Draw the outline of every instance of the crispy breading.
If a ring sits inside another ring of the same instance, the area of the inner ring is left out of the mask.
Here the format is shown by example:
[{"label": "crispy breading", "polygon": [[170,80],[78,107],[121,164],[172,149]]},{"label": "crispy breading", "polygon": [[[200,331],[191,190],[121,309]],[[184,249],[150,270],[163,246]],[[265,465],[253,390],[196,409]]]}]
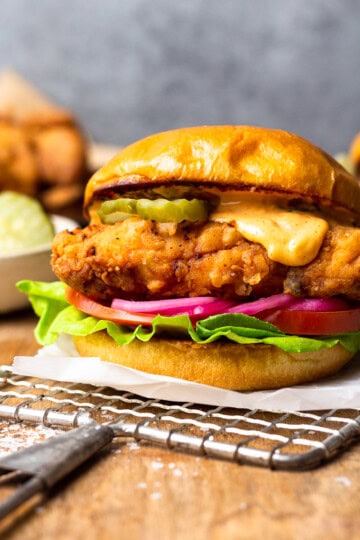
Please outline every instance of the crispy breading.
[{"label": "crispy breading", "polygon": [[290,268],[284,285],[285,291],[295,295],[315,297],[343,295],[355,300],[360,300],[360,228],[337,226],[330,229],[324,241],[320,255],[311,263],[304,267]]},{"label": "crispy breading", "polygon": [[[270,260],[263,246],[246,241],[232,224],[210,222],[204,225],[181,226],[157,223],[135,217],[112,225],[97,224],[70,232],[62,232],[54,239],[52,263],[55,274],[71,287],[99,300],[107,301],[117,296],[132,299],[144,299],[212,295],[231,298],[254,298],[282,292],[286,283],[286,291],[298,295],[304,295],[299,283],[303,274],[311,284],[310,295],[323,296],[342,294],[350,298],[358,298],[360,277],[359,257],[360,253],[359,229],[335,226],[330,231],[315,263],[302,268],[290,268]],[[328,279],[324,279],[324,272],[316,273],[317,265],[326,266]],[[346,255],[347,247],[343,248],[343,241],[353,255]],[[328,284],[338,282],[338,289]]]},{"label": "crispy breading", "polygon": [[52,262],[54,271],[58,277],[76,290],[80,290],[91,296],[105,300],[116,296],[134,298],[158,298],[206,295],[218,295],[226,297],[245,297],[251,294],[265,294],[267,290],[279,289],[283,280],[278,278],[282,273],[280,265],[269,260],[265,250],[259,245],[246,241],[232,225],[211,223],[201,226],[183,227],[158,223],[138,218],[132,218],[112,225],[92,225],[82,230],[60,233],[54,240]]}]

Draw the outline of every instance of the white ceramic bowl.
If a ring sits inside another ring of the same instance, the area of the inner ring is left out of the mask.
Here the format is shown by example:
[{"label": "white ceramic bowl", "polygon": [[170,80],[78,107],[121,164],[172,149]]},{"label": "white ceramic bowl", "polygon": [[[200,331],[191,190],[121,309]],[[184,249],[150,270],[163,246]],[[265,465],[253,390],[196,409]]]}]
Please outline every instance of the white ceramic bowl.
[{"label": "white ceramic bowl", "polygon": [[[28,299],[24,294],[19,292],[16,287],[16,283],[21,280],[26,279],[41,281],[53,281],[57,279],[52,270],[50,265],[51,249],[50,243],[49,245],[22,251],[12,255],[0,256],[0,314],[2,314],[25,308],[29,305]],[[74,229],[78,224],[74,221],[68,218],[61,216],[53,215],[51,218],[56,232],[66,229]]]}]

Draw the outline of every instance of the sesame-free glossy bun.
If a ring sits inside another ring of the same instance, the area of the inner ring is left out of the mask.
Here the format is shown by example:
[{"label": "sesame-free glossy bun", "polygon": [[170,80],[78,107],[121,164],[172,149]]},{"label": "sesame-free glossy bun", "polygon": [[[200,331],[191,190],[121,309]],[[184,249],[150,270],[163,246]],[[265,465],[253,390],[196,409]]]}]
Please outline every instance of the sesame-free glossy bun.
[{"label": "sesame-free glossy bun", "polygon": [[349,361],[353,354],[339,345],[313,352],[297,353],[287,353],[274,346],[262,344],[250,344],[244,345],[228,342],[217,342],[206,344],[197,344],[189,340],[154,338],[144,343],[136,339],[128,345],[120,346],[104,331],[81,337],[73,336],[75,344],[80,356],[96,356],[105,361],[118,364],[135,369],[154,374],[179,378],[212,386],[236,390],[255,390],[277,388],[313,381],[333,374]]},{"label": "sesame-free glossy bun", "polygon": [[158,133],[138,141],[124,148],[107,164],[94,174],[89,181],[85,191],[84,208],[86,213],[94,197],[101,192],[114,189],[122,193],[135,189],[145,189],[161,185],[199,185],[245,190],[268,190],[272,192],[311,199],[318,203],[347,209],[356,214],[360,214],[360,188],[354,177],[350,174],[330,156],[308,141],[294,134],[279,130],[257,127],[228,125],[192,127]]}]

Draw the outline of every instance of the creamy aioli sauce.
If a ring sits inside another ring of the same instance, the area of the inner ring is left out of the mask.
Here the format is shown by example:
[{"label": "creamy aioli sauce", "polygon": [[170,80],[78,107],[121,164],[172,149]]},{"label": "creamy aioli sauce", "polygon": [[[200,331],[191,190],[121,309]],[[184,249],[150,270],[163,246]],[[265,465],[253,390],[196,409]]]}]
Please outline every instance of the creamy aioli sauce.
[{"label": "creamy aioli sauce", "polygon": [[327,220],[312,213],[290,209],[282,208],[268,196],[234,194],[228,192],[221,195],[221,202],[208,218],[213,221],[225,222],[234,221],[239,231],[247,240],[261,244],[266,250],[270,259],[288,266],[303,266],[314,260],[321,246],[329,227]]}]

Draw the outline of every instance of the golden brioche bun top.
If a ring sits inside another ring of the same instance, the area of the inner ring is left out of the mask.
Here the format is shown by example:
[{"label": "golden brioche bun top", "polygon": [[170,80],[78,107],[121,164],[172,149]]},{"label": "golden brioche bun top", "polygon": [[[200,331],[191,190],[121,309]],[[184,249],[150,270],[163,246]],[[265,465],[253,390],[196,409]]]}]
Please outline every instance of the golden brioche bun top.
[{"label": "golden brioche bun top", "polygon": [[163,132],[149,136],[124,148],[91,177],[86,187],[84,205],[85,212],[96,195],[105,190],[115,190],[125,193],[129,190],[150,188],[155,185],[191,184],[243,190],[265,190],[313,199],[319,202],[342,207],[360,215],[360,188],[355,178],[350,174],[330,156],[308,141],[296,135],[280,130],[258,127],[225,125],[193,127]]}]

